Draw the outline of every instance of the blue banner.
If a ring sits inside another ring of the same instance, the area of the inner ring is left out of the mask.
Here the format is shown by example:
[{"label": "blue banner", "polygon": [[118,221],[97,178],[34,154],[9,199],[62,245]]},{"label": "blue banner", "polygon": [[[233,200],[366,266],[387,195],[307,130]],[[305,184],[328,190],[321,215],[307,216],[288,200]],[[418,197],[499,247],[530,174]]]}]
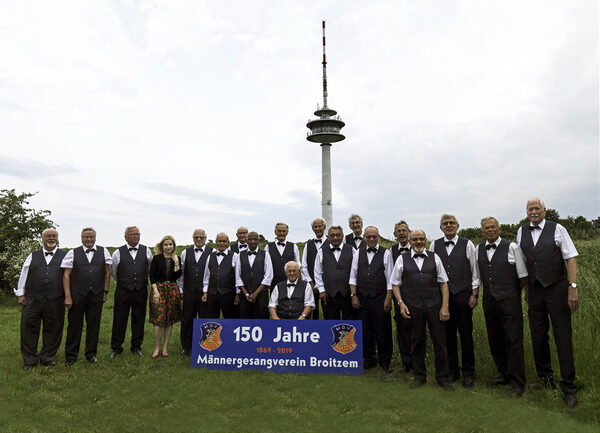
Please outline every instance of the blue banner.
[{"label": "blue banner", "polygon": [[230,319],[194,319],[191,367],[226,370],[260,370],[284,373],[311,373],[353,375],[363,375],[362,321],[304,320],[252,320]]}]

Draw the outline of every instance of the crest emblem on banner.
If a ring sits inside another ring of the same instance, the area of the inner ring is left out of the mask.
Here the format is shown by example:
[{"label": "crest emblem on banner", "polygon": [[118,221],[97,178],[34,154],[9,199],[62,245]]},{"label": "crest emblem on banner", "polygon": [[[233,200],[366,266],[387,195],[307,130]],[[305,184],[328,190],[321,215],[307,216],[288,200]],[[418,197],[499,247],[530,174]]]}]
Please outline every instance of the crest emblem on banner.
[{"label": "crest emblem on banner", "polygon": [[222,341],[220,335],[222,328],[220,324],[213,322],[207,322],[202,324],[200,328],[202,333],[199,343],[202,348],[209,351],[212,351],[218,348],[222,345]]},{"label": "crest emblem on banner", "polygon": [[333,335],[333,340],[331,344],[332,348],[336,351],[343,354],[347,354],[353,351],[357,346],[357,344],[354,337],[355,337],[356,328],[354,326],[347,324],[339,324],[331,328]]}]

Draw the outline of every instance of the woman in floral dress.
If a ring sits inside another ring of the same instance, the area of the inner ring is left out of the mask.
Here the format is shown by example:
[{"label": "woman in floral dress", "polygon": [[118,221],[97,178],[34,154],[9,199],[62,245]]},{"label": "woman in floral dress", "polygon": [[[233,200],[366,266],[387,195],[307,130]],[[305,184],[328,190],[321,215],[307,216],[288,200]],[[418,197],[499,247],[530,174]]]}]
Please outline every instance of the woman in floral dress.
[{"label": "woman in floral dress", "polygon": [[157,358],[161,352],[161,341],[164,337],[162,348],[162,357],[168,357],[168,345],[174,323],[180,322],[182,318],[180,305],[181,301],[181,295],[176,281],[181,275],[180,259],[176,254],[176,243],[172,236],[167,235],[155,246],[155,255],[152,260],[149,273],[152,288],[149,303],[149,320],[154,326],[154,334],[155,348],[151,358]]}]

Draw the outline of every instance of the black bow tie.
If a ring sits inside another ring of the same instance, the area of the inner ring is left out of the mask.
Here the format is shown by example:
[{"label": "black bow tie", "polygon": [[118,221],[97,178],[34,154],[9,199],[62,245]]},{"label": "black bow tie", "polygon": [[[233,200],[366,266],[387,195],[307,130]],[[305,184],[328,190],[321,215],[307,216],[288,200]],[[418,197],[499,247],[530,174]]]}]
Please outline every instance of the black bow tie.
[{"label": "black bow tie", "polygon": [[296,286],[296,284],[294,283],[288,283],[287,286],[288,287]]},{"label": "black bow tie", "polygon": [[54,253],[52,252],[45,252],[45,256],[53,256]]},{"label": "black bow tie", "polygon": [[227,255],[223,252],[218,252],[217,251],[216,256],[224,256]]},{"label": "black bow tie", "polygon": [[533,231],[537,229],[541,230],[541,226],[540,228],[539,225],[535,225],[535,226],[530,225],[529,228],[530,231]]},{"label": "black bow tie", "polygon": [[196,252],[201,251],[199,252],[203,252],[203,248],[194,248],[195,253]]},{"label": "black bow tie", "polygon": [[362,240],[363,238],[359,236],[355,236],[354,239],[354,241],[358,240]]},{"label": "black bow tie", "polygon": [[248,255],[250,256],[251,255],[257,255],[257,251],[248,251]]},{"label": "black bow tie", "polygon": [[284,246],[285,248],[286,243],[284,242],[277,242],[277,245],[282,246]]},{"label": "black bow tie", "polygon": [[341,251],[341,248],[339,247],[332,247],[331,250],[334,251]]},{"label": "black bow tie", "polygon": [[321,243],[322,241],[322,239],[314,239],[314,242],[317,243]]},{"label": "black bow tie", "polygon": [[405,247],[400,247],[399,250],[400,253],[404,252],[409,251],[409,248]]},{"label": "black bow tie", "polygon": [[246,244],[240,244],[239,247],[240,249],[244,248],[248,248],[248,245]]},{"label": "black bow tie", "polygon": [[139,248],[133,247],[129,247],[129,251],[137,251],[138,249]]},{"label": "black bow tie", "polygon": [[87,249],[85,252],[86,254],[92,252],[94,252],[94,249]]},{"label": "black bow tie", "polygon": [[448,247],[450,245],[455,245],[454,241],[450,240],[452,241],[444,241],[445,246]]},{"label": "black bow tie", "polygon": [[377,252],[377,248],[367,248],[367,252],[377,253],[375,252]]},{"label": "black bow tie", "polygon": [[425,254],[421,253],[422,254],[415,254],[414,253],[413,258],[415,258],[419,257],[425,259],[427,256]]},{"label": "black bow tie", "polygon": [[489,250],[493,248],[494,249],[496,249],[496,245],[494,242],[493,244],[489,244],[485,246],[486,250]]}]

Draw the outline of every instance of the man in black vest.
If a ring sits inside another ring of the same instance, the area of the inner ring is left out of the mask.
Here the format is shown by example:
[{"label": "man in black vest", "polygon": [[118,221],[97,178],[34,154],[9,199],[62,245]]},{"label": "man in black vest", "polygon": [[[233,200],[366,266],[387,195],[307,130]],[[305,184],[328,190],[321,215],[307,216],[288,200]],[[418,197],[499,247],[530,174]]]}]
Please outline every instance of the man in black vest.
[{"label": "man in black vest", "polygon": [[363,240],[362,233],[363,225],[363,221],[361,217],[356,214],[352,214],[348,220],[350,229],[353,232],[346,235],[344,242],[352,246],[356,249],[365,248],[366,244]]},{"label": "man in black vest", "polygon": [[309,283],[313,291],[313,295],[315,299],[315,307],[312,313],[312,319],[316,320],[319,319],[319,293],[315,285],[315,279],[314,275],[315,261],[317,254],[324,245],[328,244],[328,241],[324,235],[325,227],[325,220],[321,218],[317,218],[312,222],[311,227],[315,235],[315,237],[307,241],[303,250],[301,275],[303,280]]},{"label": "man in black vest", "polygon": [[[446,324],[446,343],[450,374],[453,380],[459,380],[461,369],[463,378],[462,383],[464,387],[471,388],[474,384],[474,366],[475,360],[473,338],[473,324],[472,320],[473,308],[478,304],[479,280],[479,272],[477,264],[477,253],[473,244],[470,240],[457,236],[459,225],[458,221],[454,215],[444,214],[440,220],[440,228],[445,236],[432,242],[429,249],[437,254],[444,265],[449,280],[448,284],[450,295],[449,305],[450,311],[450,318]],[[457,344],[457,331],[460,336],[462,369],[459,364]]]},{"label": "man in black vest", "polygon": [[527,289],[527,271],[523,254],[521,250],[516,243],[508,242],[500,237],[501,228],[497,220],[491,216],[481,219],[481,230],[486,241],[478,244],[478,261],[483,291],[483,307],[490,350],[500,376],[492,380],[492,385],[510,384],[510,395],[514,397],[521,397],[525,386],[524,351],[523,346],[523,322],[521,292]]},{"label": "man in black vest", "polygon": [[443,322],[448,320],[450,316],[448,304],[449,300],[448,279],[442,262],[436,253],[425,251],[426,237],[425,232],[421,230],[413,230],[410,235],[412,250],[403,253],[396,262],[392,275],[393,293],[404,317],[412,321],[411,346],[414,374],[411,388],[418,388],[426,383],[426,368],[425,363],[426,341],[426,328],[428,325],[435,355],[436,382],[446,390],[450,391],[454,389],[449,373],[445,336]]},{"label": "man in black vest", "polygon": [[545,220],[545,204],[538,198],[528,200],[526,208],[530,223],[519,228],[517,235],[517,242],[525,255],[529,279],[526,297],[528,304],[528,312],[536,370],[540,381],[536,387],[555,388],[552,369],[548,334],[549,328],[549,317],[553,328],[562,379],[560,383],[566,406],[573,409],[577,404],[575,380],[575,370],[572,343],[571,313],[576,311],[579,305],[576,277],[577,273],[576,260],[578,253],[566,229],[560,224]]},{"label": "man in black vest", "polygon": [[131,352],[142,357],[141,345],[143,341],[146,312],[148,273],[152,256],[150,249],[143,245],[139,244],[140,238],[140,230],[135,226],[125,228],[125,236],[126,244],[115,250],[112,257],[111,274],[116,283],[116,288],[114,298],[114,308],[111,344],[112,351],[111,358],[119,356],[123,351],[122,345],[125,338],[128,319],[131,311]]},{"label": "man in black vest", "polygon": [[235,268],[236,278],[236,284],[240,291],[240,317],[243,319],[269,319],[268,308],[269,297],[267,292],[273,277],[272,264],[268,253],[264,250],[258,248],[259,236],[257,232],[251,231],[247,237],[248,248],[243,250],[240,254],[237,267]]},{"label": "man in black vest", "polygon": [[290,261],[295,261],[296,263],[300,263],[299,251],[297,245],[286,240],[289,229],[287,224],[280,222],[278,222],[275,226],[276,241],[267,243],[266,250],[268,252],[272,262],[273,274],[273,279],[271,283],[271,290],[275,287],[276,284],[286,279],[284,268],[285,264]]},{"label": "man in black vest", "polygon": [[248,248],[248,228],[243,226],[242,226],[237,229],[236,233],[237,241],[229,246],[229,249],[234,252],[239,254],[242,251]]},{"label": "man in black vest", "polygon": [[109,267],[112,261],[107,249],[96,245],[96,232],[93,228],[89,227],[83,229],[81,234],[82,246],[68,251],[60,265],[64,270],[63,281],[65,297],[65,305],[69,308],[67,334],[65,346],[66,361],[65,366],[72,366],[76,361],[79,353],[84,317],[86,321],[86,335],[85,356],[88,362],[97,363],[97,349],[103,303],[107,300],[110,277]]},{"label": "man in black vest", "polygon": [[314,275],[315,287],[324,306],[324,320],[357,320],[356,310],[352,304],[349,282],[353,258],[356,251],[351,245],[343,244],[343,229],[339,226],[331,226],[328,231],[328,243],[318,251],[314,264]]},{"label": "man in black vest", "polygon": [[238,265],[238,254],[228,250],[229,244],[229,237],[224,233],[219,233],[216,237],[217,250],[211,252],[205,271],[203,281],[203,293],[202,301],[207,303],[207,318],[219,318],[221,313],[225,319],[234,318],[234,305],[239,305],[239,290],[236,286],[235,275],[235,269]]},{"label": "man in black vest", "polygon": [[365,364],[365,368],[370,368],[376,365],[375,358],[375,341],[377,345],[377,361],[386,373],[392,373],[390,365],[393,349],[391,325],[392,291],[391,279],[393,267],[392,257],[390,251],[378,244],[380,238],[378,230],[375,226],[370,226],[365,229],[364,236],[366,248],[359,248],[352,261],[349,281],[352,306],[358,310],[358,319],[363,322],[363,341]]},{"label": "man in black vest", "polygon": [[[54,366],[56,354],[60,346],[62,338],[64,319],[64,292],[62,283],[63,271],[60,266],[65,255],[64,251],[58,249],[58,232],[54,229],[47,229],[42,232],[42,240],[43,248],[30,254],[24,262],[15,295],[18,296],[18,304],[22,305],[21,316],[21,337],[20,348],[24,363],[23,370],[29,370],[37,366],[39,361],[43,366]],[[41,323],[42,325],[42,348],[38,354],[38,345]]]},{"label": "man in black vest", "polygon": [[272,319],[291,319],[306,320],[314,307],[314,301],[313,292],[310,286],[304,281],[299,279],[300,273],[300,265],[296,262],[290,261],[284,265],[286,279],[277,284],[272,291],[269,303],[269,312]]},{"label": "man in black vest", "polygon": [[183,291],[183,320],[181,326],[180,340],[182,348],[181,355],[191,355],[193,331],[193,322],[195,318],[203,318],[207,317],[207,304],[202,299],[204,292],[203,280],[206,266],[213,248],[205,245],[207,237],[204,229],[196,229],[193,233],[193,245],[181,252],[181,263],[182,275],[178,281],[180,286]]},{"label": "man in black vest", "polygon": [[[410,348],[411,328],[411,321],[401,316],[400,308],[398,304],[394,302],[394,318],[396,325],[396,334],[399,352],[402,362],[401,372],[409,372],[413,369],[412,364],[412,360]],[[397,241],[390,249],[394,264],[402,253],[409,251],[411,249],[408,238],[410,233],[409,225],[403,220],[395,224],[394,231],[394,235]]]}]

